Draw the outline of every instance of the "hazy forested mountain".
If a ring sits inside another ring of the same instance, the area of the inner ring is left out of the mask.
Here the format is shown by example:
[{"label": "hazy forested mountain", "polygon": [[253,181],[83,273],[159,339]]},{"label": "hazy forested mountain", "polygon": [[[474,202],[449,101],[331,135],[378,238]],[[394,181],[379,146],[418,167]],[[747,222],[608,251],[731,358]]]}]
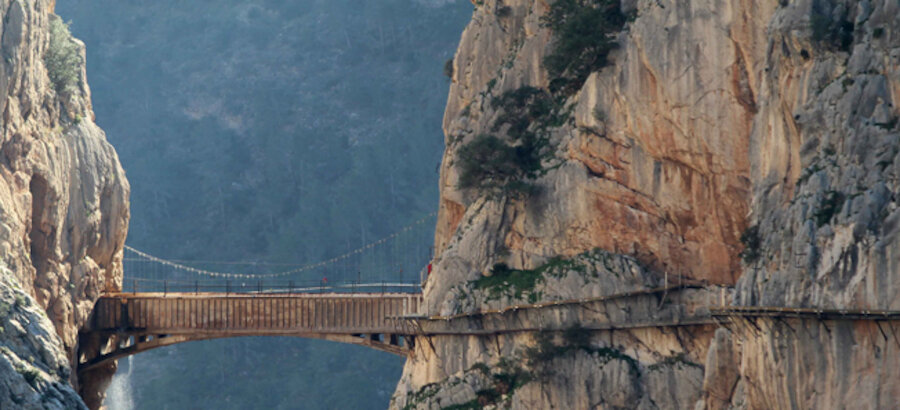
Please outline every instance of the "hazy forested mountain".
[{"label": "hazy forested mountain", "polygon": [[[467,1],[381,0],[372,2],[343,0],[286,2],[266,0],[172,1],[64,0],[57,3],[57,13],[70,22],[73,34],[87,44],[87,68],[97,120],[118,152],[132,187],[132,218],[127,244],[154,254],[179,260],[256,261],[296,264],[320,261],[388,234],[437,209],[437,169],[444,145],[440,125],[449,82],[442,74],[444,62],[451,57],[473,6]],[[129,370],[135,408],[385,408],[402,367],[402,358],[361,348],[307,340],[248,338],[193,343],[147,352],[121,364],[121,373]],[[418,276],[408,267],[421,263],[431,241],[429,228],[389,249],[327,272],[309,272],[309,277],[358,275],[411,280]]]}]

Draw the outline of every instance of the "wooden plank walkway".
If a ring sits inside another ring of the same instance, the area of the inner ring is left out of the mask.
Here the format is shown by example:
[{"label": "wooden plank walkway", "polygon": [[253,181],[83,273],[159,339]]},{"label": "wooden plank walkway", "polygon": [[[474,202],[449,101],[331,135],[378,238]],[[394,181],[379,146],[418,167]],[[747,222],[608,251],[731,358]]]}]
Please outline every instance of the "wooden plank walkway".
[{"label": "wooden plank walkway", "polygon": [[[365,346],[400,355],[410,354],[416,337],[449,336],[479,336],[521,332],[559,331],[566,328],[549,326],[555,310],[578,306],[593,305],[601,309],[585,318],[569,314],[574,323],[593,331],[694,326],[728,326],[729,321],[742,318],[779,318],[809,320],[853,320],[900,321],[900,311],[857,309],[827,309],[792,307],[746,306],[705,306],[692,312],[666,311],[658,300],[673,292],[699,288],[695,283],[632,291],[600,297],[538,303],[444,316],[424,316],[420,310],[423,302],[421,293],[116,293],[106,294],[97,301],[91,317],[82,332],[79,347],[79,372],[88,370],[113,360],[158,347],[190,341],[243,336],[290,336],[322,339]],[[649,305],[642,315],[624,314],[618,309],[608,309],[622,299],[636,299],[635,306]],[[529,326],[522,323],[544,323],[545,327]],[[508,315],[524,316],[510,322]]]},{"label": "wooden plank walkway", "polygon": [[413,342],[413,330],[409,322],[397,318],[417,314],[422,301],[422,294],[406,293],[246,293],[241,294],[209,293],[113,293],[104,295],[97,301],[91,317],[82,332],[82,339],[94,338],[95,343],[85,343],[85,346],[97,345],[96,340],[107,347],[79,353],[79,371],[88,370],[108,361],[154,348],[188,341],[241,336],[291,336],[323,339],[362,345],[405,356]]}]

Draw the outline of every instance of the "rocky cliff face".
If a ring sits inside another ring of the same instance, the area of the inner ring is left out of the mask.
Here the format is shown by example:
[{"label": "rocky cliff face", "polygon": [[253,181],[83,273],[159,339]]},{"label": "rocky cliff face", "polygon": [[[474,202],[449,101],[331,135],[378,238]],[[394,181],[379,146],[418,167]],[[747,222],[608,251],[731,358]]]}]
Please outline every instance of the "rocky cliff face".
[{"label": "rocky cliff face", "polygon": [[[37,339],[31,348],[63,353],[73,363],[78,341],[78,329],[87,320],[95,300],[103,289],[118,289],[121,281],[121,257],[128,221],[128,184],[115,152],[93,121],[89,90],[85,78],[83,44],[70,36],[66,27],[53,12],[53,2],[48,0],[1,0],[0,5],[0,55],[0,164],[0,257],[8,269],[4,271],[5,283],[36,302],[26,315],[15,309],[5,311],[7,321],[15,321]],[[71,407],[70,387],[65,383],[71,372],[68,363],[53,352],[43,363],[50,365],[54,388],[66,397],[59,407]],[[42,383],[15,384],[22,381],[7,377],[6,389],[19,395],[47,391]],[[29,399],[19,403],[12,393],[0,398],[0,407],[37,403]],[[5,368],[19,366],[12,354],[4,354]],[[88,404],[99,405],[100,393],[94,391]],[[25,362],[30,360],[12,347],[12,352]],[[41,318],[44,310],[49,321]]]},{"label": "rocky cliff face", "polygon": [[517,408],[762,408],[879,407],[898,400],[897,371],[883,364],[898,359],[893,323],[743,320],[718,328],[712,325],[587,331],[585,323],[622,314],[620,324],[684,314],[715,304],[898,309],[895,299],[900,247],[897,204],[900,145],[900,32],[900,4],[895,0],[866,1],[810,0],[753,1],[731,0],[627,0],[615,5],[634,17],[613,35],[616,46],[607,63],[561,97],[565,120],[548,126],[546,133],[552,155],[543,158],[544,170],[528,181],[534,188],[526,195],[490,195],[460,186],[467,147],[481,135],[512,133],[496,124],[511,110],[499,103],[507,93],[528,86],[552,92],[554,81],[543,60],[564,44],[544,19],[557,3],[540,0],[479,1],[453,62],[454,74],[444,122],[447,148],[442,167],[440,216],[437,228],[435,269],[425,288],[427,314],[445,316],[504,306],[619,294],[684,281],[703,285],[690,292],[663,296],[652,310],[633,298],[623,298],[613,306],[590,306],[592,315],[561,307],[550,317],[509,317],[521,331],[489,336],[444,335],[419,342],[395,394],[394,407],[440,408],[455,405],[505,404]]}]

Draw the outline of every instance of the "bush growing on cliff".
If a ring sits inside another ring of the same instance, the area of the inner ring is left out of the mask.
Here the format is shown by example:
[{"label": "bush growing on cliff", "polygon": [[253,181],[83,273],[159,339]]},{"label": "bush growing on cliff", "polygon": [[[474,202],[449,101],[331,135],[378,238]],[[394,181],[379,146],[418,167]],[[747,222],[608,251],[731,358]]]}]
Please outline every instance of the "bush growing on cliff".
[{"label": "bush growing on cliff", "polygon": [[453,62],[454,62],[453,58],[449,58],[451,59],[446,60],[443,67],[443,73],[447,78],[452,79],[454,72]]},{"label": "bush growing on cliff", "polygon": [[75,86],[79,80],[79,69],[82,62],[78,48],[69,31],[69,25],[56,16],[50,16],[50,35],[49,44],[44,56],[44,62],[50,79],[57,93],[62,93]]},{"label": "bush growing on cliff", "polygon": [[506,92],[492,101],[492,106],[502,111],[492,126],[491,131],[495,133],[505,133],[506,138],[500,138],[493,135],[481,135],[459,149],[460,171],[459,187],[465,189],[474,188],[486,193],[521,197],[533,191],[533,186],[528,182],[546,173],[543,162],[551,157],[548,128],[561,125],[565,120],[565,116],[561,113],[562,101],[544,90],[531,87],[523,87],[516,90]]},{"label": "bush growing on cliff", "polygon": [[613,35],[622,30],[628,18],[622,11],[619,0],[557,0],[552,4],[548,13],[541,21],[552,30],[554,50],[544,58],[544,65],[552,79],[550,86],[552,92],[561,91],[566,94],[573,92],[583,83],[591,72],[597,71],[606,65],[608,55],[616,46]]},{"label": "bush growing on cliff", "polygon": [[761,255],[761,238],[760,238],[758,226],[755,225],[747,228],[741,235],[740,240],[744,247],[740,254],[741,258],[745,263],[750,264],[758,260]]},{"label": "bush growing on cliff", "polygon": [[506,133],[514,140],[522,140],[548,138],[545,133],[548,128],[557,127],[563,125],[567,117],[563,112],[564,100],[560,97],[555,97],[547,91],[533,87],[525,86],[502,94],[491,102],[493,108],[502,110],[492,127],[492,131],[496,132],[501,130],[504,126],[508,126]]},{"label": "bush growing on cliff", "polygon": [[[545,90],[527,86],[507,92],[492,100],[492,107],[502,110],[490,130],[495,133],[505,132],[507,139],[489,135],[482,135],[460,149],[460,189],[475,188],[482,192],[521,197],[533,191],[533,185],[528,182],[545,173],[543,162],[552,156],[549,144],[549,129],[563,125],[568,118],[564,103],[567,96],[581,86],[589,74],[602,68],[607,62],[607,55],[616,46],[612,35],[624,27],[627,17],[621,10],[618,0],[556,0],[542,22],[554,32],[554,49],[544,60],[544,65],[551,77],[550,90]],[[489,89],[495,85],[493,80],[489,85]]]},{"label": "bush growing on cliff", "polygon": [[556,344],[551,333],[542,331],[535,334],[535,343],[524,350],[524,357],[528,366],[538,379],[545,380],[555,374],[553,363],[555,359],[576,351],[583,351],[598,358],[604,364],[614,360],[621,361],[627,364],[631,375],[640,376],[640,367],[636,359],[613,347],[596,347],[590,344],[590,330],[576,326],[563,331],[563,344]]},{"label": "bush growing on cliff", "polygon": [[504,263],[498,263],[493,266],[491,270],[491,276],[484,276],[474,281],[474,284],[477,289],[485,290],[488,294],[489,299],[498,299],[505,295],[520,299],[527,293],[531,299],[530,302],[536,302],[536,295],[534,289],[537,283],[541,280],[544,273],[543,267],[537,269],[527,270],[512,269]]},{"label": "bush growing on cliff", "polygon": [[524,180],[534,173],[539,166],[539,160],[533,157],[533,147],[521,145],[517,146],[511,146],[498,138],[490,135],[481,135],[461,148],[458,154],[460,159],[459,164],[460,168],[459,187],[465,189],[472,189],[491,194],[500,194],[518,197],[529,192],[531,187]]}]

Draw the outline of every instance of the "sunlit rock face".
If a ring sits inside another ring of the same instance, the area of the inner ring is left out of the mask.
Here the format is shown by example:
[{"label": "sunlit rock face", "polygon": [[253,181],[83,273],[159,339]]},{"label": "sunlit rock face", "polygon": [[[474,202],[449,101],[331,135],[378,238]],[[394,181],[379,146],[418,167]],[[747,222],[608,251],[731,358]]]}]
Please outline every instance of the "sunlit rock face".
[{"label": "sunlit rock face", "polygon": [[[900,309],[895,297],[900,269],[900,212],[897,205],[900,175],[900,5],[896,1],[782,0],[621,1],[622,10],[637,13],[618,36],[608,66],[592,74],[567,100],[572,115],[564,125],[552,129],[553,166],[534,182],[539,191],[523,199],[489,197],[459,188],[461,148],[481,134],[496,132],[491,127],[503,112],[492,103],[497,96],[523,86],[547,88],[551,80],[541,61],[554,48],[553,35],[541,21],[553,2],[538,0],[478,1],[453,62],[453,80],[444,120],[447,147],[442,165],[440,215],[437,225],[435,267],[425,289],[427,315],[447,315],[514,304],[594,296],[657,286],[667,278],[689,278],[730,289],[684,296],[678,303],[732,303],[742,305]],[[665,328],[592,333],[575,348],[557,333],[558,356],[534,355],[542,340],[530,332],[495,336],[437,336],[417,344],[392,401],[394,407],[439,408],[463,403],[504,403],[516,408],[702,408],[879,407],[900,400],[900,381],[885,364],[899,359],[891,324],[762,320],[725,327]],[[530,299],[507,295],[491,299],[481,288],[497,262],[522,271],[535,269],[551,275],[535,284]],[[599,267],[586,262],[562,271],[545,268],[550,257],[561,256],[582,260],[596,248],[610,252],[613,263]],[[518,371],[542,373],[532,358],[548,359],[550,371],[521,385],[497,382]],[[536,328],[573,324],[562,311],[560,322],[518,323]],[[622,311],[644,311],[622,300]],[[641,266],[637,272],[625,260]]]},{"label": "sunlit rock face", "polygon": [[[103,131],[94,124],[89,91],[85,77],[83,44],[70,36],[53,11],[54,2],[46,0],[1,0],[0,5],[0,29],[2,33],[0,71],[0,208],[0,257],[9,270],[4,274],[44,310],[59,337],[48,337],[37,342],[48,344],[47,349],[63,351],[71,362],[77,349],[78,330],[88,318],[94,302],[102,290],[119,288],[122,275],[121,258],[128,222],[128,183],[114,150],[106,141]],[[101,393],[93,392],[88,403],[93,407],[100,406]],[[25,315],[15,319],[27,328],[36,315]],[[34,326],[40,327],[46,324],[34,322]]]}]

